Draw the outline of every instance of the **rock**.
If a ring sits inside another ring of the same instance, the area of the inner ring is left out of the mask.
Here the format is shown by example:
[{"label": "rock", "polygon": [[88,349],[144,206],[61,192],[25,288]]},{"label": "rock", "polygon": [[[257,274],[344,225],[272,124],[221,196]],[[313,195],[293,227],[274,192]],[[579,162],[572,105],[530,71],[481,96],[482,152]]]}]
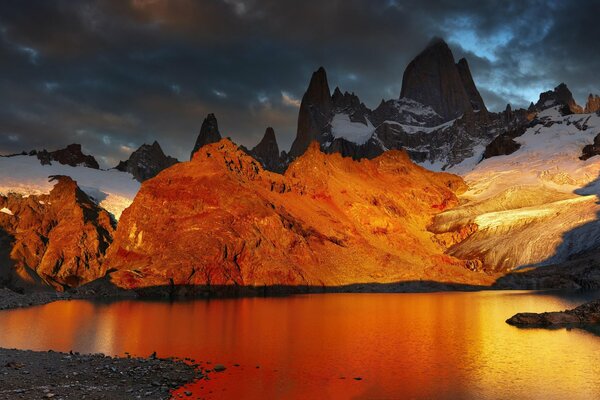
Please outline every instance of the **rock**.
[{"label": "rock", "polygon": [[526,126],[522,126],[517,129],[510,130],[498,136],[487,145],[483,155],[483,159],[489,158],[502,155],[508,155],[513,153],[518,150],[522,146],[514,140],[515,138],[523,135],[526,130]]},{"label": "rock", "polygon": [[508,324],[520,327],[556,327],[578,325],[587,325],[600,324],[600,300],[596,300],[582,305],[571,310],[567,310],[560,312],[530,313],[519,313],[506,320]]},{"label": "rock", "polygon": [[177,163],[179,161],[172,157],[165,155],[162,149],[157,141],[154,141],[152,145],[144,144],[132,153],[128,160],[119,162],[121,163],[114,168],[120,171],[127,172],[133,175],[137,181],[142,182],[155,176],[163,170]]},{"label": "rock", "polygon": [[596,95],[594,95],[590,93],[588,98],[586,104],[584,111],[586,113],[594,113],[599,111],[600,109],[600,96]]},{"label": "rock", "polygon": [[39,151],[34,151],[30,152],[30,155],[36,155],[42,165],[50,165],[53,160],[64,165],[69,165],[73,167],[81,165],[90,168],[99,169],[99,165],[93,156],[82,154],[81,144],[70,144],[65,149],[61,149],[51,152],[45,150]]},{"label": "rock", "polygon": [[579,160],[586,160],[597,155],[600,155],[600,134],[599,134],[594,137],[594,143],[590,145],[586,145],[582,150],[582,154],[579,158],[581,159]]},{"label": "rock", "polygon": [[215,364],[215,366],[213,368],[214,371],[217,372],[222,372],[226,370],[226,367],[222,364]]},{"label": "rock", "polygon": [[434,38],[423,52],[410,62],[404,73],[402,83],[401,98],[409,98],[432,108],[447,121],[459,117],[466,112],[476,110],[485,110],[485,106],[473,82],[467,62],[463,59],[458,66],[455,62],[453,54],[447,44],[441,38]]},{"label": "rock", "polygon": [[218,124],[217,120],[214,114],[210,113],[204,120],[201,127],[199,134],[197,138],[193,149],[191,153],[190,159],[192,159],[195,153],[202,147],[208,144],[217,142],[221,140],[221,136],[219,131]]},{"label": "rock", "polygon": [[316,142],[281,175],[265,171],[259,163],[227,139],[220,142],[203,147],[191,162],[181,163],[144,182],[134,202],[124,213],[103,267],[112,270],[111,281],[119,287],[136,290],[143,294],[180,295],[198,293],[240,292],[283,285],[294,290],[304,290],[308,286],[336,286],[361,282],[387,283],[427,276],[433,279],[452,274],[454,281],[489,281],[492,277],[467,271],[467,262],[446,256],[427,229],[431,216],[457,204],[456,193],[466,188],[461,179],[453,175],[428,171],[413,164],[404,152],[390,151],[372,160],[354,161],[336,154],[323,154]]},{"label": "rock", "polygon": [[321,67],[312,75],[307,91],[303,95],[298,117],[297,134],[289,153],[290,157],[295,158],[303,154],[306,150],[311,142],[316,140],[320,143],[323,143],[322,135],[326,126],[330,122],[331,115],[332,101],[325,68]]},{"label": "rock", "polygon": [[564,115],[584,112],[581,106],[577,105],[571,93],[566,84],[561,83],[551,91],[541,93],[538,101],[535,105],[535,110],[540,111],[556,106],[562,106],[561,111]]},{"label": "rock", "polygon": [[249,152],[265,169],[274,172],[282,172],[284,169],[284,163],[281,157],[273,128],[268,127],[261,141],[253,148]]},{"label": "rock", "polygon": [[94,203],[77,185],[71,178],[64,176],[50,177],[57,182],[50,194],[25,197],[13,194],[6,196],[0,196],[0,208],[8,207],[14,215],[10,218],[4,217],[0,213],[0,244],[7,239],[7,254],[3,255],[0,247],[0,278],[13,287],[48,285],[60,290],[70,287],[75,287],[103,276],[106,270],[101,267],[104,255],[112,239],[115,223],[109,214]]}]

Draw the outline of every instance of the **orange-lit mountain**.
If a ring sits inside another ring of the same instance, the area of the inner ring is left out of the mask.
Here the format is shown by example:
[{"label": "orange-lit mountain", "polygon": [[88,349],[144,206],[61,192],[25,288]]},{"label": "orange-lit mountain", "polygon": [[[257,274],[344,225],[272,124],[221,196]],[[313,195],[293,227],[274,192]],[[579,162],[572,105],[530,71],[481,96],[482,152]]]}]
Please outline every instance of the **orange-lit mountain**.
[{"label": "orange-lit mountain", "polygon": [[401,281],[424,280],[461,283],[491,283],[490,275],[470,271],[471,262],[445,255],[443,243],[462,233],[448,233],[439,239],[425,229],[434,215],[457,204],[456,194],[466,188],[461,178],[450,174],[432,172],[413,164],[404,152],[390,151],[372,160],[355,161],[336,154],[323,154],[315,143],[281,175],[263,170],[259,163],[228,140],[201,147],[190,162],[181,163],[165,170],[156,177],[144,182],[132,205],[123,213],[103,268],[117,271],[112,274],[113,283],[126,288],[179,285],[229,285],[234,286],[299,285],[334,286],[359,283],[388,283]]},{"label": "orange-lit mountain", "polygon": [[21,288],[45,284],[60,290],[82,284],[104,276],[105,272],[101,265],[104,258],[104,254],[112,239],[114,224],[109,214],[94,203],[77,185],[71,178],[64,176],[55,177],[57,183],[48,195],[26,196],[15,194],[0,197],[0,283],[4,283],[14,288]]}]

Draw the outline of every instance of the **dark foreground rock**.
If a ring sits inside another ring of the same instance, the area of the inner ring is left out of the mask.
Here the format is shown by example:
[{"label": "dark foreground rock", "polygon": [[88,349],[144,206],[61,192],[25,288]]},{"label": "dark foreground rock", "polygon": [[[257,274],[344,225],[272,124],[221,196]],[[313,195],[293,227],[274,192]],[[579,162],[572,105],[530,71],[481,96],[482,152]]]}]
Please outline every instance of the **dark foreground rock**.
[{"label": "dark foreground rock", "polygon": [[585,325],[593,325],[600,324],[600,300],[596,300],[582,305],[571,310],[567,310],[559,312],[531,313],[519,313],[509,318],[506,322],[511,325],[521,327],[559,327]]},{"label": "dark foreground rock", "polygon": [[167,399],[171,397],[171,391],[202,376],[197,366],[187,364],[182,361],[171,359],[160,359],[153,356],[146,358],[115,358],[102,355],[82,355],[77,353],[39,352],[8,349],[0,349],[0,399],[122,399]]}]

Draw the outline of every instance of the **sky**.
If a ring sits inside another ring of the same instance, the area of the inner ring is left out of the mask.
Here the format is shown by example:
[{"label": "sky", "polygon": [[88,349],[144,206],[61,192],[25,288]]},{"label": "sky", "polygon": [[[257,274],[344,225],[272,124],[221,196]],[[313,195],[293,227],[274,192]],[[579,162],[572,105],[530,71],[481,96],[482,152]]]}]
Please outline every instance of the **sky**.
[{"label": "sky", "polygon": [[467,57],[475,81],[489,109],[502,111],[509,102],[516,108],[537,100],[539,93],[566,82],[580,105],[590,92],[600,93],[600,54],[598,50],[600,1],[551,1],[307,0],[299,1],[277,0],[1,0],[0,11],[0,154],[45,148],[51,151],[76,141],[105,167],[112,167],[142,144],[158,140],[166,153],[183,160],[188,158],[205,115],[215,113],[222,135],[251,148],[260,140],[267,126],[274,127],[281,149],[288,150],[295,136],[299,104],[312,72],[322,65],[327,70],[330,87],[356,93],[367,106],[373,108],[383,99],[398,98],[404,69],[435,35],[447,40],[456,58]]}]

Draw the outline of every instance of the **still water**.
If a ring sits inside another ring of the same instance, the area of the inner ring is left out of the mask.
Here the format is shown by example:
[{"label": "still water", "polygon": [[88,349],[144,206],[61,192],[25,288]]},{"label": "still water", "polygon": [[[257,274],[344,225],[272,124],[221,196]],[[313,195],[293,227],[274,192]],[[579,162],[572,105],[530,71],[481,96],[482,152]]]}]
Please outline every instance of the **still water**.
[{"label": "still water", "polygon": [[126,352],[144,357],[155,351],[161,356],[191,357],[207,367],[219,362],[227,366],[226,372],[211,374],[211,380],[198,382],[186,388],[200,398],[265,399],[391,399],[420,398],[587,399],[600,398],[600,336],[581,330],[521,330],[503,322],[516,312],[562,310],[600,296],[599,292],[567,295],[526,292],[477,292],[471,293],[396,294],[326,294],[271,298],[252,298],[181,302],[121,301],[107,304],[87,301],[66,301],[25,309],[0,312],[0,347],[42,350],[73,351],[122,355]]}]

